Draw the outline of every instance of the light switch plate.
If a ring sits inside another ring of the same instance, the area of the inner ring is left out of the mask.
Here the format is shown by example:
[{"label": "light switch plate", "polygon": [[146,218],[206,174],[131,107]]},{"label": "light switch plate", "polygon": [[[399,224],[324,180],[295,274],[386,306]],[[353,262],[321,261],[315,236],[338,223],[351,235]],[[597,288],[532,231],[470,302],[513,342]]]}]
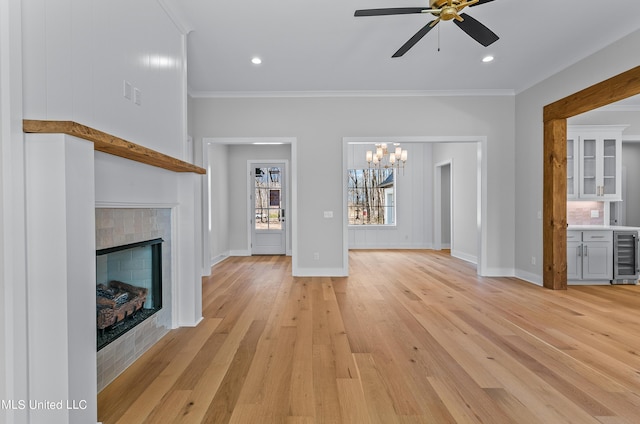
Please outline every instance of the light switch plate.
[{"label": "light switch plate", "polygon": [[324,218],[333,218],[333,211],[324,211]]},{"label": "light switch plate", "polygon": [[129,82],[125,80],[123,83],[123,95],[126,99],[131,100],[132,98],[132,86]]},{"label": "light switch plate", "polygon": [[591,210],[591,218],[598,218],[599,216],[599,210]]},{"label": "light switch plate", "polygon": [[134,96],[133,100],[136,105],[141,105],[142,101],[142,94],[139,88],[134,88],[133,92],[133,96]]}]

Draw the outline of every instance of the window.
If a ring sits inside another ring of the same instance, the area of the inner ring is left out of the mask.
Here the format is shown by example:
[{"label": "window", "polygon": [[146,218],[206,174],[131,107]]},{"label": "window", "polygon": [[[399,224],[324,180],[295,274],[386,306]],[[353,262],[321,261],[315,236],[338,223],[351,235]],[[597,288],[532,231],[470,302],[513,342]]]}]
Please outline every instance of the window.
[{"label": "window", "polygon": [[353,169],[348,171],[348,213],[349,225],[395,225],[395,182],[393,169]]},{"label": "window", "polygon": [[284,216],[283,215],[281,190],[282,186],[281,180],[282,174],[280,167],[261,167],[255,168],[254,175],[255,179],[254,186],[255,197],[254,201],[255,211],[255,217],[254,224],[256,230],[281,230]]}]

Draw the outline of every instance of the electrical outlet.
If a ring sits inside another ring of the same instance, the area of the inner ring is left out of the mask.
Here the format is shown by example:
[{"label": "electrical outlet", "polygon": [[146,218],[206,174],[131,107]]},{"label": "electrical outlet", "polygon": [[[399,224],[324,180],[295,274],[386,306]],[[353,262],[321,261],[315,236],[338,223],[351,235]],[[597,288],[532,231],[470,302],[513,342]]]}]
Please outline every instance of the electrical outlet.
[{"label": "electrical outlet", "polygon": [[320,259],[320,255],[319,252],[315,252],[313,256],[314,256],[314,260],[318,260]]}]

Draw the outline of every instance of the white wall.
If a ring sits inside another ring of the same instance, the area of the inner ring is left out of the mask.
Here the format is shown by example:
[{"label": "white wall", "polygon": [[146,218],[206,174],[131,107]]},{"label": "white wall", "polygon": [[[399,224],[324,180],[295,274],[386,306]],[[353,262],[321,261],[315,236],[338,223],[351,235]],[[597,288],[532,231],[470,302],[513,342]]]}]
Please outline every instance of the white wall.
[{"label": "white wall", "polygon": [[[109,2],[72,0],[23,0],[24,98],[24,116],[29,119],[54,119],[73,120],[177,158],[182,158],[186,139],[186,85],[185,48],[186,36],[178,29],[157,0],[145,0],[134,3],[118,0]],[[201,223],[198,191],[202,177],[191,175],[187,176],[96,152],[95,172],[96,176],[95,199],[101,206],[174,206],[177,216],[189,219],[176,222],[177,240],[191,244],[200,252]],[[192,275],[192,268],[178,262],[178,280],[199,287],[199,275]],[[142,92],[141,101],[138,105],[122,94],[125,81]],[[180,248],[176,254],[191,263],[191,257]],[[192,317],[188,323],[198,322],[199,317]]]},{"label": "white wall", "polygon": [[[291,158],[298,165],[298,222],[293,224],[298,238],[296,255],[300,269],[315,270],[319,269],[342,270],[345,266],[343,252],[347,247],[343,239],[344,222],[334,213],[334,219],[323,219],[323,211],[343,211],[342,137],[415,136],[487,136],[488,190],[488,218],[487,263],[490,274],[512,273],[514,268],[514,125],[514,96],[462,96],[458,97],[381,97],[339,98],[193,98],[193,133],[196,143],[201,143],[203,137],[267,137],[288,136],[297,138],[297,157]],[[313,260],[313,252],[320,252],[320,261]]]},{"label": "white wall", "polygon": [[[108,1],[86,0],[23,0],[24,29],[24,97],[25,117],[31,119],[73,120],[175,157],[182,158],[184,133],[182,114],[187,99],[183,91],[184,64],[182,35],[156,0],[141,0],[134,2],[123,0]],[[123,92],[125,80],[141,91],[141,106],[125,98]],[[167,120],[160,117],[176,117]]]},{"label": "white wall", "polygon": [[[0,399],[17,400],[28,398],[28,375],[26,351],[27,341],[27,333],[26,288],[24,283],[26,279],[25,212],[24,175],[24,139],[22,131],[22,60],[20,0],[0,0],[0,306]],[[0,413],[0,423],[14,424],[26,422],[28,418],[25,410],[2,409]]]},{"label": "white wall", "polygon": [[[22,23],[23,81],[12,80],[11,87],[22,87],[24,119],[72,120],[178,158],[183,156],[186,137],[186,35],[179,30],[157,0],[126,1],[70,0],[21,0],[22,18],[17,14],[17,21]],[[202,177],[195,174],[179,174],[100,153],[91,153],[90,161],[95,167],[95,185],[91,184],[96,203],[116,207],[150,206],[173,207],[175,242],[172,279],[181,294],[174,325],[195,325],[201,318],[201,215],[200,194]],[[95,375],[95,360],[90,367],[83,362],[77,372],[69,372],[69,395],[73,394],[87,382],[86,375]],[[81,351],[87,340],[95,347],[95,331],[74,333],[69,349]],[[36,358],[43,353],[39,348],[22,343],[18,334],[11,339],[18,344],[15,355]],[[56,382],[54,370],[30,367],[30,381],[45,381],[49,384]],[[141,92],[141,101],[137,104],[122,95],[125,80]],[[30,224],[46,221],[46,208],[30,218]],[[95,391],[84,390],[84,394],[91,405],[90,411],[95,411]],[[78,364],[73,355],[57,357],[61,364],[71,360]],[[37,244],[39,233],[31,231],[30,244]],[[96,275],[86,270],[85,280],[92,281]],[[89,323],[95,320],[94,311],[83,321]],[[93,231],[88,231],[86,240],[93,240]],[[34,288],[35,281],[27,281],[27,286]],[[30,187],[31,192],[38,192],[36,187]],[[31,422],[40,422],[34,415]],[[32,135],[34,141],[42,136]]]},{"label": "white wall", "polygon": [[433,164],[452,160],[451,174],[453,215],[451,241],[451,255],[476,263],[478,258],[478,212],[479,206],[477,200],[478,188],[477,143],[436,143],[433,148]]},{"label": "white wall", "polygon": [[634,142],[632,143],[623,143],[622,152],[623,152],[622,161],[623,170],[626,170],[626,193],[623,193],[623,201],[620,206],[625,209],[626,225],[640,227],[640,143]]},{"label": "white wall", "polygon": [[451,164],[442,166],[441,172],[441,185],[440,189],[441,193],[441,205],[439,206],[441,211],[441,243],[444,248],[451,247],[451,231],[452,219],[451,215],[452,211],[452,198],[451,193],[452,187],[451,176],[452,178],[451,168]]},{"label": "white wall", "polygon": [[231,210],[229,201],[230,195],[229,166],[228,168],[229,156],[229,146],[222,144],[209,144],[207,151],[209,155],[209,166],[207,171],[209,180],[210,193],[209,194],[209,215],[207,218],[208,229],[206,230],[210,240],[210,250],[207,263],[211,266],[228,256],[230,252],[230,245],[229,241],[230,233],[230,215],[237,213],[243,213],[244,209],[240,211]]},{"label": "white wall", "polygon": [[636,136],[640,135],[640,112],[635,106],[633,110],[621,110],[614,107],[609,108],[605,108],[584,113],[568,119],[567,121],[569,125],[629,125],[623,132],[623,136],[627,136],[632,135]]},{"label": "white wall", "polygon": [[[516,266],[519,277],[542,284],[542,221],[538,217],[538,213],[542,211],[543,167],[543,107],[548,104],[637,66],[638,62],[636,55],[629,53],[636,51],[640,41],[640,31],[637,31],[517,95],[515,120],[516,136],[515,182],[516,186],[515,211]],[[532,258],[536,258],[536,265],[531,264]]]},{"label": "white wall", "polygon": [[[2,317],[0,321],[0,379],[3,383],[0,386],[0,399],[5,399],[9,388],[7,383],[7,350],[8,340],[7,332],[8,326],[6,312],[6,306],[7,293],[5,287],[5,281],[6,275],[3,271],[0,275],[0,298],[5,302],[2,306]],[[9,81],[9,77],[4,75],[9,71],[7,67],[2,65],[6,62],[9,63],[10,57],[8,53],[10,47],[7,29],[10,28],[8,19],[4,16],[8,14],[8,2],[3,0],[0,5],[0,92],[10,87]],[[5,129],[11,122],[10,114],[5,103],[5,96],[0,94],[0,162],[2,170],[8,162],[4,160],[7,155],[5,146],[10,139],[10,133]],[[5,237],[5,193],[7,189],[4,184],[6,178],[4,172],[0,172],[0,240],[4,241],[0,245],[0,269],[5,270],[6,253],[5,252],[6,248],[4,243]],[[0,419],[1,424],[5,422],[5,412]]]}]

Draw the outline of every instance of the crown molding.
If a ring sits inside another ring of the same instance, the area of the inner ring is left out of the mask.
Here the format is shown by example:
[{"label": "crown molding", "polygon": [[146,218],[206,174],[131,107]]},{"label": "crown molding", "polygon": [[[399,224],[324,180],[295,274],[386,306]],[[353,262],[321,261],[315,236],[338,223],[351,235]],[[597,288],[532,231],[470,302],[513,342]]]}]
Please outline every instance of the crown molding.
[{"label": "crown molding", "polygon": [[510,89],[497,89],[493,90],[390,90],[352,91],[348,90],[340,91],[203,91],[189,90],[189,96],[193,98],[291,98],[328,97],[444,97],[467,96],[515,96],[515,91]]},{"label": "crown molding", "polygon": [[189,34],[190,32],[194,30],[193,26],[178,7],[177,7],[169,0],[156,0],[171,20],[181,33],[185,35]]}]

